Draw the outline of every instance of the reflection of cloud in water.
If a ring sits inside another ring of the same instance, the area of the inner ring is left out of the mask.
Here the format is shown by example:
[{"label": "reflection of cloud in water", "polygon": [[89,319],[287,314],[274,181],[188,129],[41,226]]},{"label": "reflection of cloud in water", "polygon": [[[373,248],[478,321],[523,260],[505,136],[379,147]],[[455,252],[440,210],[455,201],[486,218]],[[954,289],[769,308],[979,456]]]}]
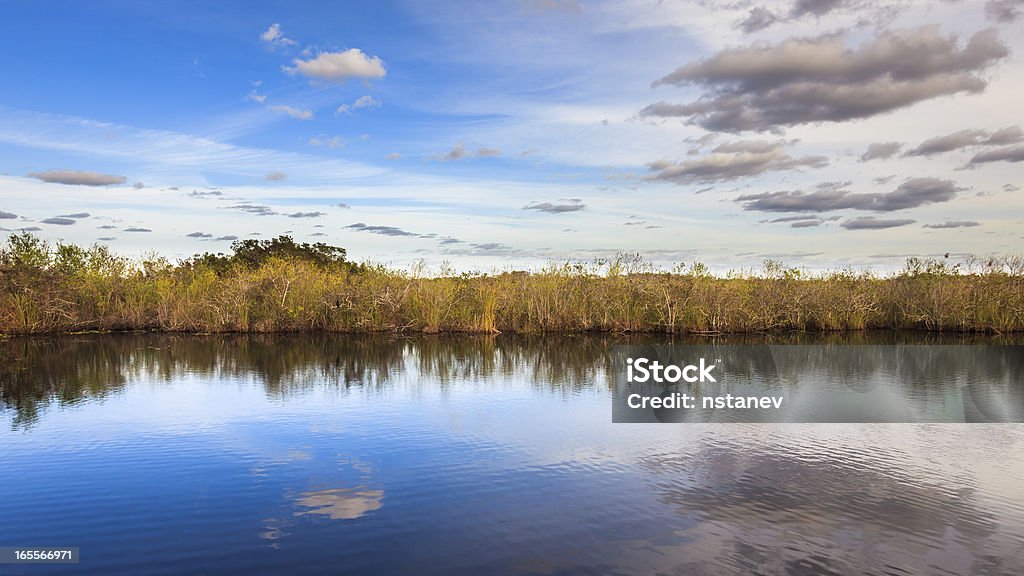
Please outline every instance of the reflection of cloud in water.
[{"label": "reflection of cloud in water", "polygon": [[[667,569],[690,573],[778,573],[793,574],[932,573],[937,565],[950,574],[1020,574],[1024,566],[1020,536],[1001,530],[999,520],[982,502],[971,477],[946,477],[939,482],[907,472],[896,455],[876,447],[834,446],[748,446],[720,438],[715,444],[697,446],[691,451],[644,456],[639,463],[655,474],[651,487],[658,500],[692,521],[691,527],[675,532],[680,539],[677,544],[657,546]],[[1012,501],[1002,501],[997,506],[1013,506]]]},{"label": "reflection of cloud in water", "polygon": [[304,493],[296,500],[296,504],[309,508],[309,510],[295,512],[295,516],[312,515],[325,515],[334,520],[359,518],[370,512],[381,508],[384,491],[368,489],[361,487],[353,489],[331,489],[320,491]]},{"label": "reflection of cloud in water", "polygon": [[[263,532],[258,534],[261,539],[274,541],[286,536],[290,535],[290,533],[286,532],[279,527],[274,525],[277,521],[274,519],[267,519],[264,521],[268,523]],[[271,543],[270,547],[278,548],[277,543]]]}]

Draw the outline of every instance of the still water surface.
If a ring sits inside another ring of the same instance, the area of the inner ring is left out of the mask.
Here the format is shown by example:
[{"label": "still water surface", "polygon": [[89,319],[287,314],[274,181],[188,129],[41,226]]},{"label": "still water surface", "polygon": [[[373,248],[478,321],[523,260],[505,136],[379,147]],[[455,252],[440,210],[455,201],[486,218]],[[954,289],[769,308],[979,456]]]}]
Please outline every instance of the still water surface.
[{"label": "still water surface", "polygon": [[[585,337],[397,339],[333,336],[221,337],[90,335],[0,342],[0,546],[78,546],[80,565],[0,565],[3,574],[809,574],[1024,574],[1024,424],[612,424],[608,379],[611,346],[624,340]],[[829,337],[831,342],[884,343],[908,337]]]}]

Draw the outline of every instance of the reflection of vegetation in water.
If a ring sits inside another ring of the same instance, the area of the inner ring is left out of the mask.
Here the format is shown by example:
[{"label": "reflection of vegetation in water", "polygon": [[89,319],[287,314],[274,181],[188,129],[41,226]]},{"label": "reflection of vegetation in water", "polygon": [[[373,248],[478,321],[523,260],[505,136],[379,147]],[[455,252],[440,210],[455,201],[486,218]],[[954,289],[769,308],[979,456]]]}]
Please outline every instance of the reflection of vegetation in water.
[{"label": "reflection of vegetation in water", "polygon": [[320,244],[299,244],[288,236],[266,241],[244,240],[232,245],[232,254],[203,254],[173,265],[159,256],[132,262],[99,245],[88,249],[63,243],[53,247],[32,235],[12,235],[0,251],[0,332],[27,333],[137,329],[198,332],[326,331],[331,332],[579,332],[583,331],[709,333],[793,330],[823,331],[886,328],[997,332],[1024,331],[1024,259],[1016,257],[969,260],[965,269],[942,260],[910,259],[902,272],[884,277],[848,270],[815,275],[768,260],[761,271],[714,278],[700,263],[677,267],[672,273],[659,272],[636,256],[620,256],[616,260],[552,265],[537,273],[457,274],[445,269],[436,277],[347,262],[344,249]]},{"label": "reflection of vegetation in water", "polygon": [[[739,335],[726,338],[675,337],[654,335],[498,336],[355,336],[322,333],[293,335],[180,335],[138,334],[11,338],[0,342],[0,408],[13,410],[15,427],[32,424],[46,406],[70,404],[86,399],[101,398],[121,390],[129,380],[168,382],[192,373],[211,380],[255,380],[273,397],[306,393],[318,387],[384,391],[405,375],[417,376],[409,384],[424,387],[443,387],[454,381],[485,382],[494,379],[525,378],[533,387],[564,394],[590,387],[607,385],[614,345],[675,344],[894,344],[907,342],[945,344],[1015,344],[1024,340],[1018,336],[988,337],[964,335],[909,336],[887,332],[820,335],[801,334]],[[958,375],[995,381],[1024,381],[1020,354],[1003,354],[992,348],[948,348],[926,356],[913,356],[921,362],[897,365],[901,360],[891,348],[877,347],[869,363],[850,356],[850,362],[835,364],[835,356],[815,347],[796,357],[799,365],[787,367],[787,372],[829,371],[851,382],[875,374],[886,376],[899,372],[901,384],[922,389],[921,393]],[[729,356],[731,374],[754,374],[771,381],[776,364],[771,359],[746,353]],[[727,345],[719,355],[732,354]]]},{"label": "reflection of vegetation in water", "polygon": [[[128,373],[132,368],[131,356],[125,354],[125,348],[108,339],[83,339],[71,338],[17,339],[0,342],[0,408],[14,409],[14,423],[16,427],[33,423],[40,415],[40,411],[50,404],[70,405],[89,398],[100,398],[120,390],[128,379]],[[82,353],[87,348],[88,354]]]}]

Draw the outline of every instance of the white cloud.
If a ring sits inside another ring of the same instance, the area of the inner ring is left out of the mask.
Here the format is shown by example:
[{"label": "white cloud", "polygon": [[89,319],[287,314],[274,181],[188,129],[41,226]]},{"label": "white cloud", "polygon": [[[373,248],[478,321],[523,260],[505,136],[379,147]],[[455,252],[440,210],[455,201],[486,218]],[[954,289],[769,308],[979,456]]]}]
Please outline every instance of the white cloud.
[{"label": "white cloud", "polygon": [[309,78],[337,82],[343,82],[351,78],[360,78],[367,79],[382,78],[387,74],[383,62],[378,56],[368,56],[359,49],[353,48],[339,52],[321,52],[311,59],[294,59],[292,67],[284,66],[283,70],[290,75],[300,74]]},{"label": "white cloud", "polygon": [[264,104],[266,100],[266,96],[258,93],[254,88],[246,95],[246,100],[252,101],[260,104]]},{"label": "white cloud", "polygon": [[344,147],[346,143],[342,137],[338,136],[332,136],[330,137],[322,135],[313,137],[308,140],[308,144],[312,146],[322,146],[333,149]]},{"label": "white cloud", "polygon": [[267,30],[260,34],[260,40],[263,42],[273,46],[285,46],[294,45],[296,42],[284,36],[279,23],[273,23]]},{"label": "white cloud", "polygon": [[380,100],[368,95],[365,95],[358,98],[351,104],[343,104],[338,107],[336,111],[339,114],[346,113],[363,108],[378,108],[383,104]]},{"label": "white cloud", "polygon": [[286,105],[271,105],[266,107],[271,110],[285,113],[294,118],[300,120],[309,120],[313,118],[314,114],[311,110],[305,109],[305,110]]},{"label": "white cloud", "polygon": [[451,150],[444,154],[435,155],[433,159],[441,161],[449,161],[460,160],[465,158],[476,157],[484,158],[501,156],[501,149],[481,147],[474,151],[466,149],[463,144],[459,143],[452,148]]}]

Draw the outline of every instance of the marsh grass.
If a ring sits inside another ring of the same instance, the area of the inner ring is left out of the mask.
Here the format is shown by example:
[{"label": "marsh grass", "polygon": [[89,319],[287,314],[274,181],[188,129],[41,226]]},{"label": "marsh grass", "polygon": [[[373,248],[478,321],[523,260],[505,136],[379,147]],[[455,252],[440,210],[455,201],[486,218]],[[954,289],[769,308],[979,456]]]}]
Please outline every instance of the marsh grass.
[{"label": "marsh grass", "polygon": [[283,331],[476,333],[607,332],[723,333],[774,331],[825,331],[885,329],[1004,333],[1024,331],[1024,261],[1019,257],[974,259],[952,266],[941,260],[909,259],[903,271],[883,277],[854,269],[815,274],[767,260],[761,270],[717,277],[699,262],[662,273],[634,255],[603,261],[550,265],[534,273],[457,274],[445,265],[439,274],[430,275],[420,266],[409,272],[346,262],[342,249],[285,243],[286,250],[252,251],[254,245],[236,247],[235,256],[204,255],[174,264],[154,254],[136,261],[115,255],[105,246],[51,245],[29,234],[12,235],[0,251],[0,333],[149,330],[191,332],[279,332]]}]

